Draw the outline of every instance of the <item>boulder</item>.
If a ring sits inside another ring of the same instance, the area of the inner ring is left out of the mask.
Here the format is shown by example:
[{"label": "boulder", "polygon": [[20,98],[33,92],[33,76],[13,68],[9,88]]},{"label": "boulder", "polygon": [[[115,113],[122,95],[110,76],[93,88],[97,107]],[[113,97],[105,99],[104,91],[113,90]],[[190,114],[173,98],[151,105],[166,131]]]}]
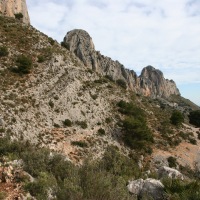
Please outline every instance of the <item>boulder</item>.
[{"label": "boulder", "polygon": [[163,166],[164,167],[160,167],[158,171],[158,173],[159,179],[167,177],[168,178],[176,179],[180,179],[183,180],[184,178],[184,176],[177,170],[169,167]]},{"label": "boulder", "polygon": [[166,199],[166,195],[164,191],[164,187],[162,183],[158,180],[149,178],[145,180],[141,179],[139,179],[134,181],[130,181],[127,187],[128,187],[129,192],[136,196],[140,199],[144,199],[151,200],[149,199],[158,200],[162,200]]}]

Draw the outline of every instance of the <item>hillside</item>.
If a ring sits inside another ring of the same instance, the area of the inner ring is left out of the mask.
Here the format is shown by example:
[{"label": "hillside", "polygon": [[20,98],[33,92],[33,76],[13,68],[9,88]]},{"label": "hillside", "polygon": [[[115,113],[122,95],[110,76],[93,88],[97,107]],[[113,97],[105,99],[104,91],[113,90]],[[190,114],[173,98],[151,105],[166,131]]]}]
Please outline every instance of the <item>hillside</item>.
[{"label": "hillside", "polygon": [[[170,166],[168,157],[174,158],[176,168],[188,173],[200,165],[199,150],[199,129],[195,128],[188,124],[187,116],[190,110],[199,109],[196,105],[189,103],[182,98],[174,82],[164,78],[162,72],[150,66],[143,69],[142,73],[138,78],[135,72],[127,69],[120,63],[100,54],[96,50],[89,34],[82,30],[75,30],[68,33],[61,45],[49,37],[32,27],[12,18],[0,16],[0,44],[2,55],[0,59],[0,133],[2,138],[9,138],[6,142],[14,149],[14,153],[2,145],[5,141],[1,142],[2,147],[1,152],[8,160],[23,159],[26,164],[26,154],[34,155],[34,151],[39,152],[32,164],[40,161],[40,153],[46,155],[43,151],[43,147],[64,156],[63,165],[69,170],[65,165],[73,165],[74,170],[79,166],[91,167],[83,164],[86,158],[97,161],[102,159],[114,158],[130,169],[111,174],[112,168],[104,173],[104,179],[110,173],[108,177],[116,176],[117,180],[123,177],[120,187],[126,188],[125,182],[134,178],[144,177],[144,172],[151,170],[149,177],[153,177],[157,169],[162,166]],[[45,178],[39,173],[44,172],[51,175],[54,182],[58,183],[60,191],[64,180],[59,180],[52,168],[50,171],[46,166],[40,170],[36,164],[36,172],[30,170],[30,166],[23,169],[38,180]],[[175,109],[185,113],[185,124],[178,126],[171,123],[170,118]],[[81,194],[77,194],[76,198],[69,197],[69,199],[90,199],[94,198],[83,194],[84,188],[80,189]],[[133,199],[126,191],[119,199]],[[14,147],[8,142],[16,140],[23,142]],[[131,172],[130,165],[135,166],[136,172]],[[29,191],[33,197],[35,194],[29,187]],[[20,188],[19,193],[24,193],[24,189]],[[110,194],[104,199],[112,199]],[[99,168],[108,166],[104,163]],[[101,170],[96,173],[101,177]],[[26,143],[30,144],[26,151]],[[36,199],[44,199],[44,195],[40,197]],[[55,199],[49,197],[45,197],[45,199]],[[120,189],[116,186],[115,192]],[[5,154],[4,148],[9,152]],[[47,163],[51,161],[49,156]],[[116,160],[116,167],[119,167]]]}]

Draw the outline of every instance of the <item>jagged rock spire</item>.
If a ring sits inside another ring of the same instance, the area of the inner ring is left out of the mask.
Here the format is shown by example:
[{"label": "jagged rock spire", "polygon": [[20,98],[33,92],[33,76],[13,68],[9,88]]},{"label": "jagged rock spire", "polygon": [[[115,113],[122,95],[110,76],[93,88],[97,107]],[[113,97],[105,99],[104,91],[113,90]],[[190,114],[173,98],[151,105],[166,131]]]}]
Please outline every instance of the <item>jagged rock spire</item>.
[{"label": "jagged rock spire", "polygon": [[138,77],[136,73],[132,70],[126,69],[122,64],[117,61],[113,61],[112,59],[105,56],[101,55],[99,51],[96,51],[91,36],[85,31],[80,29],[76,29],[67,33],[65,37],[63,42],[65,46],[77,56],[83,63],[87,67],[94,70],[99,73],[103,75],[109,75],[112,79],[116,81],[120,79],[124,80],[129,88],[134,91],[141,94],[146,96],[157,97],[168,97],[173,94],[180,95],[180,93],[174,81],[170,80],[164,78],[163,73],[159,70],[158,70],[151,66],[148,66],[143,69],[141,75]]},{"label": "jagged rock spire", "polygon": [[0,13],[3,15],[10,17],[15,17],[15,14],[22,13],[23,16],[22,21],[26,24],[30,24],[30,20],[27,7],[26,0],[0,0]]}]

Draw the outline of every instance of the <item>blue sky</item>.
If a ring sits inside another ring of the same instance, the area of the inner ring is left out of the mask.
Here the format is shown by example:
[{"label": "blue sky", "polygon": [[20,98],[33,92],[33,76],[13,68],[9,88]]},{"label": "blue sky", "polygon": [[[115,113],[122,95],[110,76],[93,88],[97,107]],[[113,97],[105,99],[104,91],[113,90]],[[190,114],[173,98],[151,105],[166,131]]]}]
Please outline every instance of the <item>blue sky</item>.
[{"label": "blue sky", "polygon": [[78,28],[88,31],[92,38],[96,48],[103,54],[121,62],[127,68],[132,69],[139,74],[144,66],[151,65],[163,71],[166,78],[175,80],[182,95],[187,98],[200,105],[200,0],[41,0],[27,0],[28,7],[32,25],[41,31],[61,42],[68,31]]}]

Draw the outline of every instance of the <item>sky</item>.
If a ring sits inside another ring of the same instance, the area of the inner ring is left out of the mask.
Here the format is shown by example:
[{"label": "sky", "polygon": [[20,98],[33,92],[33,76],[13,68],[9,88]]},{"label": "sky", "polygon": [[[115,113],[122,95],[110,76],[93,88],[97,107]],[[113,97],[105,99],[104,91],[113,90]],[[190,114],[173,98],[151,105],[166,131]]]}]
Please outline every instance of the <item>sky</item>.
[{"label": "sky", "polygon": [[60,42],[62,41],[67,32],[76,28],[86,30],[92,38],[95,45],[96,50],[100,51],[103,55],[111,57],[113,60],[117,60],[127,68],[133,69],[139,76],[143,67],[151,65],[160,70],[164,73],[165,78],[172,79],[176,82],[182,96],[191,100],[200,106],[200,0],[41,0],[27,0],[27,4],[32,25],[44,33]]}]

